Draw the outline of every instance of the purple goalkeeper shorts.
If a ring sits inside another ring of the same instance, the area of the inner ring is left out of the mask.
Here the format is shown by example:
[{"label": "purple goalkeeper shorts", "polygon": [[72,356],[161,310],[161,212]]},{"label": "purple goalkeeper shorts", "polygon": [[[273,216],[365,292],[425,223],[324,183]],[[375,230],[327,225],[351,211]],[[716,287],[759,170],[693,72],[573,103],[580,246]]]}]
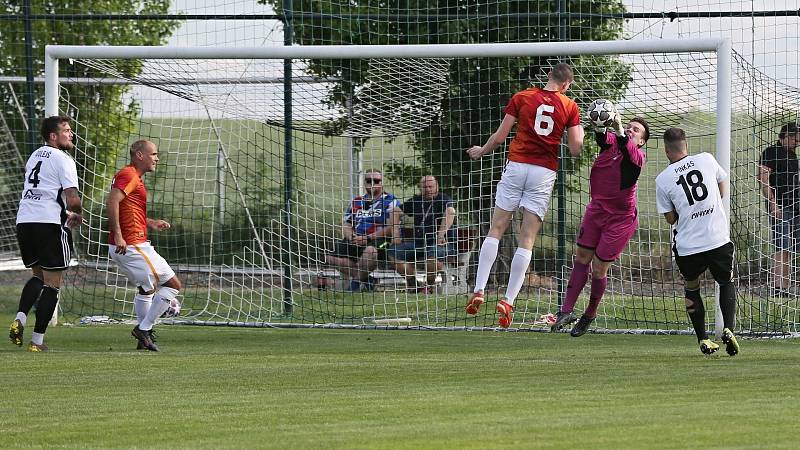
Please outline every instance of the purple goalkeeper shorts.
[{"label": "purple goalkeeper shorts", "polygon": [[578,246],[593,250],[598,259],[608,262],[616,260],[623,251],[638,227],[638,215],[635,211],[631,214],[610,214],[602,209],[588,205],[583,217],[576,242]]}]

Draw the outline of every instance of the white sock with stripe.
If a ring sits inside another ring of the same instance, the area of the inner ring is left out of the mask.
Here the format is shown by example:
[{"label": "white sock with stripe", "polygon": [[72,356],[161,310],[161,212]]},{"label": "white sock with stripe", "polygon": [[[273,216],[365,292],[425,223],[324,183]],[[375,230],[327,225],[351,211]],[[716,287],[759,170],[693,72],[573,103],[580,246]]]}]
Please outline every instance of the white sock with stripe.
[{"label": "white sock with stripe", "polygon": [[151,330],[156,321],[168,308],[170,304],[170,300],[176,298],[179,291],[172,288],[162,286],[155,294],[149,310],[144,320],[139,324],[139,328],[144,331]]}]

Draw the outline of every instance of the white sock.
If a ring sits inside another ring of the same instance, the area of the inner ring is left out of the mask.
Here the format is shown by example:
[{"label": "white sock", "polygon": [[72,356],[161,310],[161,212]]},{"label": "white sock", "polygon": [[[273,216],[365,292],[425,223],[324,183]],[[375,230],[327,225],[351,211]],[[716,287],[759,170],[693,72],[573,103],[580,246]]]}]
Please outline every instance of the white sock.
[{"label": "white sock", "polygon": [[25,313],[21,312],[17,312],[16,319],[20,322],[23,327],[26,326],[27,316]]},{"label": "white sock", "polygon": [[33,332],[31,338],[31,342],[34,344],[38,345],[42,345],[43,344],[44,334],[40,333]]},{"label": "white sock", "polygon": [[151,330],[156,321],[168,308],[170,304],[170,300],[176,297],[179,291],[175,289],[166,287],[161,287],[155,294],[151,305],[144,320],[139,324],[139,328],[144,331],[148,331]]},{"label": "white sock", "polygon": [[476,292],[484,290],[487,284],[490,273],[497,256],[499,244],[499,240],[493,237],[487,236],[482,243],[479,255],[479,262],[476,277],[476,285],[473,292]]},{"label": "white sock", "polygon": [[145,295],[137,292],[134,298],[134,307],[137,318],[137,321],[140,325],[144,320],[147,313],[150,308],[154,294]]},{"label": "white sock", "polygon": [[511,263],[511,267],[508,284],[506,292],[506,300],[508,304],[513,306],[515,299],[519,293],[529,266],[532,254],[531,250],[522,248],[518,248],[515,253]]}]

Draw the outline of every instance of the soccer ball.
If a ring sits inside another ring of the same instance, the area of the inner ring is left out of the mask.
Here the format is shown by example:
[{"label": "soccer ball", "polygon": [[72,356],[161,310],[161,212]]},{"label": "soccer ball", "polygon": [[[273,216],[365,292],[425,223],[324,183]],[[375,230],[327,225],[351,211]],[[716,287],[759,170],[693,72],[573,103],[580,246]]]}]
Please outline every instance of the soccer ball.
[{"label": "soccer ball", "polygon": [[610,127],[616,114],[616,109],[614,105],[611,101],[603,99],[597,99],[590,104],[586,115],[588,119],[596,128]]},{"label": "soccer ball", "polygon": [[161,318],[169,318],[176,317],[180,314],[181,308],[181,303],[176,299],[171,299],[170,304],[167,310],[162,314]]}]

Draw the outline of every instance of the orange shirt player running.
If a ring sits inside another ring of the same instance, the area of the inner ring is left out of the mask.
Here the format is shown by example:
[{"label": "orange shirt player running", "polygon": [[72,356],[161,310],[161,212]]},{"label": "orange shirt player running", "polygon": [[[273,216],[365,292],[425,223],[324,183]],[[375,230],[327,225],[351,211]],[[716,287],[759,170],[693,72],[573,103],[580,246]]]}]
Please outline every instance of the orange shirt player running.
[{"label": "orange shirt player running", "polygon": [[[119,203],[119,219],[122,235],[128,245],[138,244],[147,241],[147,226],[146,215],[147,192],[143,182],[133,165],[128,165],[116,173],[112,181],[112,189],[117,188],[125,193],[125,198]],[[109,233],[109,244],[116,245],[113,233]]]},{"label": "orange shirt player running", "polygon": [[508,160],[516,162],[538,165],[554,171],[558,170],[558,152],[565,128],[576,126],[580,124],[580,116],[578,107],[574,101],[559,91],[547,91],[537,87],[533,87],[520,92],[514,95],[503,112],[517,118],[517,132],[509,147]]}]

